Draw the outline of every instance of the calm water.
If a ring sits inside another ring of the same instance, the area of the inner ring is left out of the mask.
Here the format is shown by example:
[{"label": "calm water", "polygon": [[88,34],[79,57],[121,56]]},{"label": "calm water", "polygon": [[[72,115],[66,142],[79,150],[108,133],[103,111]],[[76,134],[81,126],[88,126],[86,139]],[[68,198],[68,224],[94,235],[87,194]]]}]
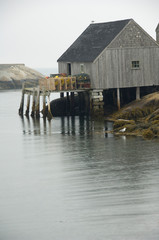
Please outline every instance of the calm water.
[{"label": "calm water", "polygon": [[0,240],[105,240],[159,240],[159,140],[145,141],[140,138],[113,137],[105,134],[105,128],[110,128],[111,124],[92,122],[85,118],[57,118],[45,123],[41,117],[39,122],[27,118],[21,119],[17,113],[21,95],[20,91],[1,91],[0,96],[0,191]]}]

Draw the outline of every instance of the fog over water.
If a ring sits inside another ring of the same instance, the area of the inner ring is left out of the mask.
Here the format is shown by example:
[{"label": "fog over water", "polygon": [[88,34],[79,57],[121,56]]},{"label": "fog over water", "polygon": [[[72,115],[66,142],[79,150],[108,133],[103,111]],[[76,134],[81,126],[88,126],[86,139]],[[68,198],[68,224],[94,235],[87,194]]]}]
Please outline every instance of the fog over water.
[{"label": "fog over water", "polygon": [[159,240],[159,140],[146,141],[137,137],[115,137],[110,134],[106,135],[105,130],[111,128],[111,123],[102,122],[95,122],[85,117],[75,117],[55,118],[50,121],[41,119],[37,121],[30,118],[21,118],[18,113],[21,96],[21,91],[0,91],[0,98],[0,211],[0,240],[51,240],[100,240],[104,239],[111,240]]}]

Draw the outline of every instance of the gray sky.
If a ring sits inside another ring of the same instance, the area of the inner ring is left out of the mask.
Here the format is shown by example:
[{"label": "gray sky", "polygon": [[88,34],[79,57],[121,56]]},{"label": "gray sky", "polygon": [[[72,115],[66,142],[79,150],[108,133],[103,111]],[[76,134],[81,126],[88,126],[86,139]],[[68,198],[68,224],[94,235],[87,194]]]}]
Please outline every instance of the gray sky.
[{"label": "gray sky", "polygon": [[0,0],[0,28],[1,32],[0,43],[0,63],[24,63],[28,66],[33,68],[42,67],[57,67],[57,60],[64,51],[68,48],[93,20],[96,22],[104,22],[113,21],[132,18],[146,31],[154,38],[156,37],[155,33],[155,29],[159,21],[159,0],[82,0],[78,1],[74,0]]}]

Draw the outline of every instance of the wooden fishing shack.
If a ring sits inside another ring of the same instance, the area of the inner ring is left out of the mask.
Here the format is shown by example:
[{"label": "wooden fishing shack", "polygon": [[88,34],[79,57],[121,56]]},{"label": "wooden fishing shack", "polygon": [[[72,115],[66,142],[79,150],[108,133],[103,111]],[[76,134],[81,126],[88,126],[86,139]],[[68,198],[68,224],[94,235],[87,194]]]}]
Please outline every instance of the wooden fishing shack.
[{"label": "wooden fishing shack", "polygon": [[94,23],[90,24],[71,46],[66,50],[58,60],[58,64],[59,72],[65,72],[73,75],[81,73],[85,73],[89,74],[91,81],[91,86],[93,90],[101,90],[104,97],[104,102],[105,106],[110,103],[114,102],[120,109],[120,104],[124,104],[133,100],[138,99],[146,92],[151,91],[153,87],[159,86],[159,24],[156,29],[156,41],[132,19],[127,19],[118,21],[99,23]]}]

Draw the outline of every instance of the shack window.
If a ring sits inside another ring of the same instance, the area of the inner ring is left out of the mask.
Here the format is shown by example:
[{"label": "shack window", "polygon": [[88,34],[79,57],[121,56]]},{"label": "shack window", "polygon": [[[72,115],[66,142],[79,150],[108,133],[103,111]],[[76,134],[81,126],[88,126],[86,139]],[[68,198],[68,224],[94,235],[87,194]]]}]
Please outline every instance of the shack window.
[{"label": "shack window", "polygon": [[135,69],[139,69],[140,66],[139,61],[132,61],[132,68]]},{"label": "shack window", "polygon": [[84,73],[84,64],[80,64],[80,69],[81,73]]}]

